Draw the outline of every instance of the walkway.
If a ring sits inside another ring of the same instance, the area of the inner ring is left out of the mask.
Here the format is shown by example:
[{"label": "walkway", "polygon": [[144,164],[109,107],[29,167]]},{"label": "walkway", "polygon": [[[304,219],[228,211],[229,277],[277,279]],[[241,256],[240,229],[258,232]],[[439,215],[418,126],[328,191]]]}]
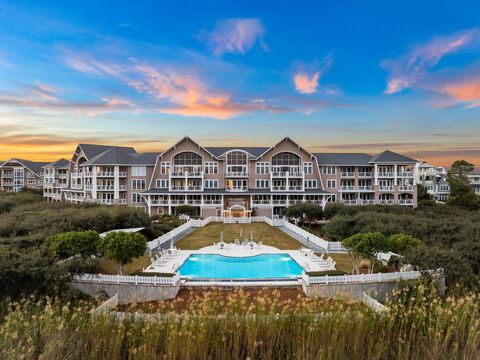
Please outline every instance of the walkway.
[{"label": "walkway", "polygon": [[313,250],[318,253],[327,253],[326,249],[323,248],[309,241],[304,237],[298,234],[284,226],[278,226],[278,228],[287,234],[307,247]]}]

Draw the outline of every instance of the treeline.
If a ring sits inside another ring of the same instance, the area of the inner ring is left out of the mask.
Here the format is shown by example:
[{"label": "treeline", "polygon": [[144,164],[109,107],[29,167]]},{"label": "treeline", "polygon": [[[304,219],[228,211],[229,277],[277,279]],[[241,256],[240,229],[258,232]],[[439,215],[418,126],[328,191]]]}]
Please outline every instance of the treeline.
[{"label": "treeline", "polygon": [[322,228],[321,232],[327,238],[334,241],[340,241],[353,235],[361,233],[379,232],[387,236],[399,233],[405,233],[423,241],[426,245],[412,250],[405,259],[420,268],[429,268],[440,267],[444,268],[449,280],[476,283],[480,275],[480,212],[467,210],[452,206],[440,205],[420,207],[415,209],[398,206],[379,206],[349,207],[337,204],[333,204],[325,209],[324,215],[332,220]]},{"label": "treeline", "polygon": [[14,296],[35,292],[55,294],[68,281],[71,271],[94,271],[97,263],[90,258],[66,262],[60,262],[49,254],[45,241],[49,237],[56,234],[72,231],[94,230],[99,233],[114,229],[141,227],[145,227],[143,234],[150,240],[170,230],[179,225],[179,219],[172,217],[166,217],[159,222],[153,222],[143,210],[122,206],[104,206],[89,204],[48,203],[43,201],[41,194],[31,191],[23,191],[16,194],[0,193],[0,296]]}]

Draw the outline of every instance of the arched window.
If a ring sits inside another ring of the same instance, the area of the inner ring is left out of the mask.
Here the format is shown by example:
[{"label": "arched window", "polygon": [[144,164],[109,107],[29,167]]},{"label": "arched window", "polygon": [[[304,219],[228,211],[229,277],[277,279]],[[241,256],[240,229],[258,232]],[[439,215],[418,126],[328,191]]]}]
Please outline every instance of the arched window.
[{"label": "arched window", "polygon": [[301,159],[298,155],[291,153],[287,152],[283,152],[277,154],[273,156],[271,160],[272,168],[272,172],[277,173],[284,173],[288,172],[291,174],[301,174]]},{"label": "arched window", "polygon": [[172,160],[173,164],[173,176],[182,176],[187,173],[192,176],[199,176],[202,171],[202,157],[198,153],[190,152],[183,152],[174,156]]},{"label": "arched window", "polygon": [[202,158],[199,154],[192,152],[183,152],[174,156],[173,160],[173,164],[176,165],[190,166],[193,165],[202,165]]},{"label": "arched window", "polygon": [[239,151],[232,151],[226,154],[226,158],[227,172],[227,176],[247,176],[248,170],[248,156],[245,152]]}]

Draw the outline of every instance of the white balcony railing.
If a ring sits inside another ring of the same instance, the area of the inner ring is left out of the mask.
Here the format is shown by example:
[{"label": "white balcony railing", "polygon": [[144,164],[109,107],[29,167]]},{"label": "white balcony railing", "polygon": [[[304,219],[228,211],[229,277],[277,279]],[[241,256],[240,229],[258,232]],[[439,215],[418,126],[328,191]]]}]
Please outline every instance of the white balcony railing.
[{"label": "white balcony railing", "polygon": [[285,186],[272,186],[272,191],[286,191],[287,189],[287,187]]},{"label": "white balcony railing", "polygon": [[227,186],[226,191],[233,192],[240,192],[247,191],[248,189],[247,185],[242,187],[228,187]]},{"label": "white balcony railing", "polygon": [[379,204],[384,205],[393,205],[395,203],[393,199],[389,199],[391,200],[379,200]]},{"label": "white balcony railing", "polygon": [[393,172],[379,172],[378,175],[378,177],[394,177],[395,175],[395,173]]},{"label": "white balcony railing", "polygon": [[123,171],[121,172],[119,172],[118,175],[120,177],[127,177],[127,172]]},{"label": "white balcony railing", "polygon": [[114,185],[97,185],[97,190],[100,191],[114,191]]},{"label": "white balcony railing", "polygon": [[367,178],[367,177],[369,178],[373,176],[373,173],[371,172],[359,172],[358,175],[358,177]]},{"label": "white balcony railing", "polygon": [[303,187],[301,186],[289,186],[288,189],[290,191],[303,191]]},{"label": "white balcony railing", "polygon": [[248,172],[227,172],[226,175],[226,177],[248,177]]},{"label": "white balcony railing", "polygon": [[286,205],[287,203],[287,201],[285,200],[274,200],[272,201],[273,205]]},{"label": "white balcony railing", "polygon": [[407,191],[409,192],[414,190],[413,186],[409,185],[402,185],[404,186],[399,186],[398,190],[401,191]]},{"label": "white balcony railing", "polygon": [[353,186],[341,186],[340,190],[343,191],[353,191],[358,190],[357,187]]},{"label": "white balcony railing", "polygon": [[397,176],[400,177],[413,177],[413,172],[397,172]]},{"label": "white balcony railing", "polygon": [[341,172],[341,177],[355,177],[355,173],[353,172]]},{"label": "white balcony railing", "polygon": [[373,205],[375,204],[375,200],[368,200],[362,199],[361,201],[361,205]]},{"label": "white balcony railing", "polygon": [[381,191],[393,191],[394,189],[394,187],[392,186],[380,186],[379,189]]},{"label": "white balcony railing", "polygon": [[97,177],[114,177],[115,175],[115,173],[113,172],[108,171],[104,172],[98,172],[96,173]]},{"label": "white balcony railing", "polygon": [[412,205],[414,204],[413,199],[401,199],[397,202],[401,205]]},{"label": "white balcony railing", "polygon": [[346,205],[357,205],[357,200],[348,200],[345,199],[341,201]]},{"label": "white balcony railing", "polygon": [[373,187],[371,186],[359,186],[359,191],[373,191]]},{"label": "white balcony railing", "polygon": [[168,199],[164,199],[162,200],[151,200],[150,203],[152,205],[169,205],[169,203]]},{"label": "white balcony railing", "polygon": [[272,204],[270,200],[253,200],[252,203],[252,205],[270,205]]}]

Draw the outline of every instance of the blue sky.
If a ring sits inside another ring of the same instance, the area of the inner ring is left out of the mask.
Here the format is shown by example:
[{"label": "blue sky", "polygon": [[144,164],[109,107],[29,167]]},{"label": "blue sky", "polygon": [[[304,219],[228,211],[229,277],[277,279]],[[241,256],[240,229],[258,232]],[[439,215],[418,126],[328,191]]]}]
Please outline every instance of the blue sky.
[{"label": "blue sky", "polygon": [[312,151],[357,152],[375,153],[386,148],[446,166],[459,157],[480,164],[480,2],[466,1],[457,3],[432,1],[256,2],[197,1],[75,2],[45,1],[1,1],[0,6],[0,158],[19,157],[48,160],[70,155],[76,142],[92,142],[135,146],[139,151],[162,150],[186,134],[205,145],[271,145],[287,134]]}]

